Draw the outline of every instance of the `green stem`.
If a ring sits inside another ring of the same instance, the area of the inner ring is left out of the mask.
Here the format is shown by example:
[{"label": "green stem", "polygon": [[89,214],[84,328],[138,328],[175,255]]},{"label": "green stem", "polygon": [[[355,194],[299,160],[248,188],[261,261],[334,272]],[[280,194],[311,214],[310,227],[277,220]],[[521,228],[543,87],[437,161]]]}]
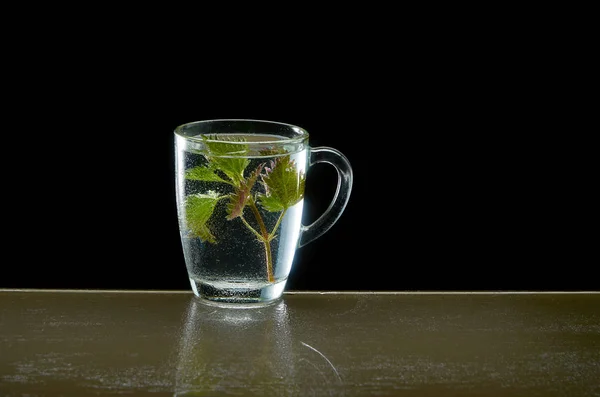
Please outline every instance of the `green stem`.
[{"label": "green stem", "polygon": [[272,231],[269,236],[269,241],[270,241],[275,237],[275,233],[279,226],[287,210],[288,209],[284,209],[281,213]]},{"label": "green stem", "polygon": [[243,216],[240,216],[240,218],[244,224],[250,231],[256,235],[259,240],[259,241],[263,242],[264,241],[264,237],[259,233],[247,222]]},{"label": "green stem", "polygon": [[252,197],[249,201],[249,206],[253,213],[259,225],[260,231],[262,236],[262,240],[265,248],[267,271],[268,282],[275,282],[273,271],[272,255],[271,248],[269,240],[269,234],[262,218],[259,211]]}]

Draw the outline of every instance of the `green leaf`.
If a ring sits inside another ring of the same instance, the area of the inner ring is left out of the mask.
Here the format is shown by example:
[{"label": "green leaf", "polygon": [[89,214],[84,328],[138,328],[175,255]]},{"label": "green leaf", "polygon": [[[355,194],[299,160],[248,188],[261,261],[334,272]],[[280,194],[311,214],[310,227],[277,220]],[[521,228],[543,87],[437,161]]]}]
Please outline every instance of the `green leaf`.
[{"label": "green leaf", "polygon": [[272,196],[263,195],[259,195],[258,199],[261,206],[268,211],[273,212],[277,212],[282,211],[286,209],[285,205],[276,197]]},{"label": "green leaf", "polygon": [[208,227],[207,223],[213,212],[220,197],[217,193],[210,191],[208,194],[197,194],[188,196],[185,203],[187,227],[195,237],[199,237],[202,241],[206,241],[212,243],[216,243],[216,239]]},{"label": "green leaf", "polygon": [[218,156],[230,156],[234,155],[238,156],[242,156],[246,155],[248,151],[248,147],[246,139],[242,136],[241,136],[210,134],[206,134],[201,136],[207,148],[207,152],[211,155]]},{"label": "green leaf", "polygon": [[211,164],[211,168],[220,170],[233,182],[235,186],[240,186],[244,179],[244,169],[248,166],[250,161],[245,157],[248,152],[248,145],[244,144],[245,140],[243,137],[224,136],[216,135],[204,135],[202,136],[207,148],[207,152],[206,156]]},{"label": "green leaf", "polygon": [[265,164],[260,164],[254,172],[246,179],[240,184],[240,188],[236,190],[236,192],[230,196],[230,202],[228,203],[227,210],[228,214],[227,219],[231,220],[242,215],[243,214],[243,210],[246,205],[251,197],[251,190],[258,178]]},{"label": "green leaf", "polygon": [[286,153],[285,149],[283,148],[269,147],[259,151],[259,154],[263,156],[271,156],[282,155]]},{"label": "green leaf", "polygon": [[220,182],[229,183],[229,182],[220,177],[213,169],[207,167],[203,167],[199,166],[186,170],[185,178],[189,180],[201,181],[210,182]]},{"label": "green leaf", "polygon": [[299,202],[304,197],[305,178],[304,174],[298,171],[295,163],[290,156],[278,157],[275,161],[271,161],[270,168],[265,167],[266,173],[262,175],[262,181],[265,188],[265,194],[258,194],[258,200],[262,207],[268,211],[273,212],[283,211]]}]

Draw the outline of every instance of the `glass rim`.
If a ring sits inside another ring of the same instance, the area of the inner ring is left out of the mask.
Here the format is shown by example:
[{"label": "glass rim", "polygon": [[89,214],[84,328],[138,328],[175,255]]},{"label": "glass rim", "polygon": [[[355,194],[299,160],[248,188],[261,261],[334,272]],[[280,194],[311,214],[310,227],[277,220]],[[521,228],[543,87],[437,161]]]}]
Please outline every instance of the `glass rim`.
[{"label": "glass rim", "polygon": [[[174,133],[181,138],[195,142],[222,142],[222,140],[215,139],[199,138],[195,136],[190,136],[186,135],[182,132],[185,127],[193,125],[204,124],[219,122],[243,122],[260,123],[283,126],[288,128],[299,134],[297,137],[284,137],[276,141],[268,140],[263,141],[239,142],[232,141],[227,143],[236,144],[252,145],[271,144],[281,144],[300,143],[307,140],[309,137],[309,133],[303,128],[293,124],[269,120],[257,119],[233,119],[225,118],[223,119],[215,119],[199,120],[185,123],[179,125],[174,129]],[[262,133],[264,135],[274,135],[276,134]]]}]

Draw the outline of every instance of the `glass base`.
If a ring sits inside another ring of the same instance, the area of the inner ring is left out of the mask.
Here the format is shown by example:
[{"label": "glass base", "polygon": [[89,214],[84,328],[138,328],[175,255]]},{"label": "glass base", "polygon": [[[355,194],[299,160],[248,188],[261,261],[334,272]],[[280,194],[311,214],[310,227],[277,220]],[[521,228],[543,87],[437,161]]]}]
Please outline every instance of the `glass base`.
[{"label": "glass base", "polygon": [[243,283],[238,284],[232,283],[224,283],[218,286],[213,283],[207,283],[190,278],[190,283],[193,291],[196,296],[201,299],[203,303],[224,307],[233,308],[243,308],[262,307],[279,302],[282,296],[285,286],[287,280],[280,281],[275,283],[266,285],[259,288],[244,285]]}]

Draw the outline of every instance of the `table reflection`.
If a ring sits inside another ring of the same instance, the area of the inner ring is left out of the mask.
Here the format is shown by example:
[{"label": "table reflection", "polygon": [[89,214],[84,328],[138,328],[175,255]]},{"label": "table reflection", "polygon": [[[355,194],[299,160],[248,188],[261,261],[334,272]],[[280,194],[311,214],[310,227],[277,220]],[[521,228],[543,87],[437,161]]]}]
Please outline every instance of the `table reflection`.
[{"label": "table reflection", "polygon": [[290,310],[284,300],[272,306],[251,309],[217,308],[203,304],[195,297],[190,300],[180,340],[176,373],[176,396],[221,395],[279,396],[294,395],[342,395],[342,380],[333,363],[316,348],[300,338],[298,333],[291,326]]}]

